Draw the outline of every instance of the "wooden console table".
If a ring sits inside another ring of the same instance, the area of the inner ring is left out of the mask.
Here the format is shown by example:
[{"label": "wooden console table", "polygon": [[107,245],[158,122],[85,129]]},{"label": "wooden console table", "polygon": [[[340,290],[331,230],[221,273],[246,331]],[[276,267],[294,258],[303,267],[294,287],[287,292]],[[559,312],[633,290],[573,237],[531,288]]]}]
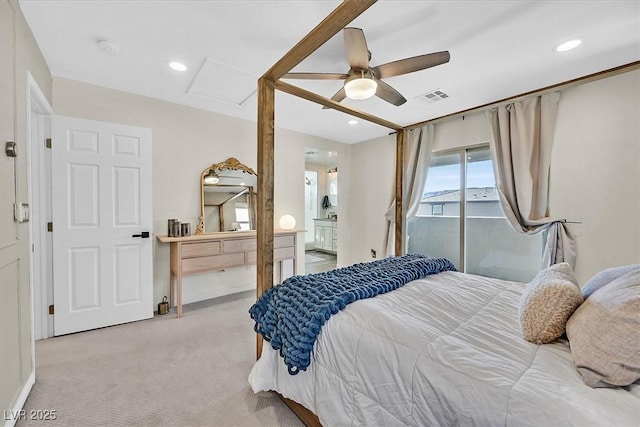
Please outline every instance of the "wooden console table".
[{"label": "wooden console table", "polygon": [[[181,237],[156,236],[161,243],[170,243],[170,307],[176,306],[177,318],[182,317],[182,276],[188,274],[256,264],[257,254],[256,231],[237,231],[235,232],[222,232],[210,234],[203,234]],[[297,230],[275,230],[274,235],[274,261],[293,260],[293,274],[296,275],[296,266]],[[174,289],[176,295],[174,299]]]}]

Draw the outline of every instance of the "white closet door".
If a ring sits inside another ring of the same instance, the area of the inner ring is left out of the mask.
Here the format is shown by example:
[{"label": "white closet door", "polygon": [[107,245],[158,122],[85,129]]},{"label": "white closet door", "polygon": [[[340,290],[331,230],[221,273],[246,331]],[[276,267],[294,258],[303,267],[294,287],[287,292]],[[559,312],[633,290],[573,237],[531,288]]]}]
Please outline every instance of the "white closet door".
[{"label": "white closet door", "polygon": [[150,129],[58,116],[54,116],[52,124],[52,194],[54,285],[54,335],[60,335],[153,317],[152,243],[149,237],[152,226],[151,133]]}]

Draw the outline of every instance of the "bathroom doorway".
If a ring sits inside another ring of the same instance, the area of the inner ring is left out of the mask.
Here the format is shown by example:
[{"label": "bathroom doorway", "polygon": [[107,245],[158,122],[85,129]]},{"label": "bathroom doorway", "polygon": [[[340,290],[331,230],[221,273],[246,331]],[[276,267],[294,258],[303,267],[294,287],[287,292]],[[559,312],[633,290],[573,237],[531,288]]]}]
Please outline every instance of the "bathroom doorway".
[{"label": "bathroom doorway", "polygon": [[305,272],[312,273],[330,270],[336,267],[338,234],[337,226],[338,220],[338,179],[337,152],[310,148],[305,148],[305,227],[306,231],[305,238]]},{"label": "bathroom doorway", "polygon": [[305,170],[305,229],[307,230],[305,234],[305,250],[314,249],[314,220],[318,215],[318,172]]}]

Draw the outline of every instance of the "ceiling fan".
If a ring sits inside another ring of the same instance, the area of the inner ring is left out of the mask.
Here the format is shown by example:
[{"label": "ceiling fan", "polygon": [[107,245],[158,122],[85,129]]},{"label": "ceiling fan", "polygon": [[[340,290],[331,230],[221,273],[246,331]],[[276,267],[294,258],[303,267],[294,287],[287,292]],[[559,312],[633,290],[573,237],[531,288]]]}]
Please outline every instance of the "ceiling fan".
[{"label": "ceiling fan", "polygon": [[370,66],[371,52],[368,50],[363,30],[359,28],[348,27],[343,30],[346,52],[350,68],[347,73],[311,73],[295,72],[286,74],[282,78],[293,79],[334,80],[344,80],[344,86],[331,97],[333,101],[340,102],[347,97],[353,99],[366,99],[375,95],[384,100],[396,106],[400,106],[406,102],[406,98],[390,85],[380,79],[406,74],[443,64],[449,62],[450,56],[449,51],[436,52],[403,59],[372,67]]}]

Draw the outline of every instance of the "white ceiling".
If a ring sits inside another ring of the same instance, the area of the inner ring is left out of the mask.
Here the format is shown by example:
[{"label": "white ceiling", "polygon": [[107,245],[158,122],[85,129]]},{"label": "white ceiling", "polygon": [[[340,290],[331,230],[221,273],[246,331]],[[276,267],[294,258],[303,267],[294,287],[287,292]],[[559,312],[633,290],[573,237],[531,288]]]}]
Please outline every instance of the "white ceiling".
[{"label": "white ceiling", "polygon": [[[257,116],[255,92],[257,79],[335,8],[341,3],[333,0],[305,1],[270,1],[62,0],[20,0],[21,7],[53,75],[164,100],[255,121]],[[396,107],[377,98],[362,101],[344,100],[349,105],[398,124],[405,125],[442,116],[639,60],[640,56],[640,1],[589,0],[549,1],[421,1],[381,0],[349,25],[364,29],[373,66],[403,58],[443,50],[450,51],[451,59],[448,64],[384,80],[408,98],[406,104]],[[359,120],[358,125],[349,125],[344,114],[278,91],[276,98],[276,125],[348,144],[389,134],[388,129]],[[348,68],[340,32],[299,65],[294,71],[345,73]],[[341,81],[287,81],[330,98],[341,86]],[[557,43],[576,37],[583,39],[581,47],[562,54],[551,50]],[[431,104],[415,98],[434,89],[442,89],[450,98]],[[95,42],[102,37],[119,44],[119,54],[107,54]],[[168,60],[178,60],[190,67],[183,74],[167,68]]]}]

